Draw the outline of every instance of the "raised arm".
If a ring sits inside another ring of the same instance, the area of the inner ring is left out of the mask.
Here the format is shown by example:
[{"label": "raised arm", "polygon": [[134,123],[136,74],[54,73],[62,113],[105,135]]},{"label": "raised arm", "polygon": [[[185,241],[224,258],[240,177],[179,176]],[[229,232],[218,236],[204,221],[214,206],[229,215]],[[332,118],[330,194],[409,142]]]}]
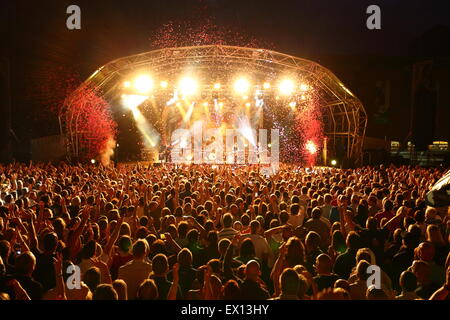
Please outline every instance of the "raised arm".
[{"label": "raised arm", "polygon": [[176,300],[178,291],[179,283],[179,264],[178,262],[174,264],[173,269],[172,276],[173,274],[173,280],[172,284],[168,293],[167,300]]},{"label": "raised arm", "polygon": [[223,263],[222,268],[225,279],[233,279],[235,278],[233,273],[232,264],[232,259],[234,254],[234,250],[237,246],[241,237],[238,233],[237,235],[235,235],[232,241],[228,247],[226,251],[225,256],[223,260]]},{"label": "raised arm", "polygon": [[407,212],[407,208],[403,206],[397,210],[397,214],[382,226],[381,227],[389,230],[389,232],[393,232],[395,228],[395,225],[397,225],[399,221],[400,221],[405,217]]},{"label": "raised arm", "polygon": [[338,207],[338,208],[340,220],[340,230],[345,240],[347,236],[347,232],[345,226],[344,210],[346,210],[345,207],[341,206]]},{"label": "raised arm", "polygon": [[120,231],[121,226],[124,220],[124,216],[123,216],[121,217],[120,217],[118,222],[115,227],[113,232],[110,237],[104,249],[105,254],[109,257],[111,256],[112,249],[114,245],[118,239]]},{"label": "raised arm", "polygon": [[159,204],[159,208],[163,209],[165,207],[166,195],[166,191],[168,191],[164,188],[162,188],[161,191],[160,201]]},{"label": "raised arm", "polygon": [[170,233],[164,233],[165,236],[167,241],[174,249],[177,253],[182,250],[182,249],[178,244],[172,237]]},{"label": "raised arm", "polygon": [[70,238],[69,240],[68,238],[68,244],[70,252],[71,258],[74,258],[77,253],[73,251],[76,249],[77,242],[81,241],[80,240],[80,237],[82,233],[89,218],[89,208],[87,205],[83,210],[81,216],[82,214],[82,219],[80,223],[74,231]]},{"label": "raised arm", "polygon": [[63,263],[63,257],[61,253],[57,253],[55,261],[54,259],[54,266],[56,281],[56,294],[57,300],[67,300],[65,289],[65,286],[63,274],[63,269],[62,265]]},{"label": "raised arm", "polygon": [[207,232],[203,226],[196,220],[192,217],[189,217],[188,220],[189,221],[191,222],[191,226],[198,230],[200,233],[200,235],[202,238],[206,238],[207,234]]},{"label": "raised arm", "polygon": [[204,291],[204,300],[213,300],[214,297],[213,296],[211,285],[211,281],[210,280],[212,273],[211,266],[210,268],[209,264],[205,270],[204,279],[204,287],[203,285]]},{"label": "raised arm", "polygon": [[35,224],[34,216],[32,215],[31,214],[29,225],[29,232],[28,232],[30,240],[30,245],[32,249],[37,248],[38,244],[38,242],[34,224]]},{"label": "raised arm", "polygon": [[273,236],[274,235],[278,233],[282,232],[285,226],[284,225],[282,226],[275,227],[265,231],[264,234],[265,238],[268,240],[270,240]]},{"label": "raised arm", "polygon": [[12,279],[9,283],[13,290],[16,298],[16,300],[31,300],[27,292],[20,284],[16,279]]},{"label": "raised arm", "polygon": [[272,279],[274,287],[274,296],[279,296],[281,291],[279,283],[279,278],[283,270],[282,269],[284,265],[287,251],[287,247],[285,242],[284,244],[280,246],[279,251],[279,255],[273,267],[270,277]]},{"label": "raised arm", "polygon": [[79,225],[76,229],[73,235],[74,240],[75,239],[78,239],[81,235],[87,222],[89,218],[89,214],[90,210],[89,206],[87,206],[83,209],[82,214],[81,222]]},{"label": "raised arm", "polygon": [[433,293],[429,300],[447,300],[450,294],[450,265],[447,269],[446,276],[446,281],[443,286]]}]

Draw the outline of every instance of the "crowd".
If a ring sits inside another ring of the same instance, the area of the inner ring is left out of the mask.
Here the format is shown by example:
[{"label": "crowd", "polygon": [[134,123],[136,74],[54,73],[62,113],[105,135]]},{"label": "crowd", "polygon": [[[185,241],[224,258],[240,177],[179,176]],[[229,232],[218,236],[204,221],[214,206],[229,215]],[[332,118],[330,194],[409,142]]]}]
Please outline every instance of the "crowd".
[{"label": "crowd", "polygon": [[319,168],[310,169],[282,164],[279,171],[268,177],[257,166],[165,165],[120,164],[116,167],[104,167],[100,165],[34,164],[15,163],[0,166],[0,300],[86,300],[224,299],[379,300],[450,299],[450,212],[449,208],[433,208],[426,205],[425,194],[444,173],[443,169],[433,168],[383,166],[354,169]]}]

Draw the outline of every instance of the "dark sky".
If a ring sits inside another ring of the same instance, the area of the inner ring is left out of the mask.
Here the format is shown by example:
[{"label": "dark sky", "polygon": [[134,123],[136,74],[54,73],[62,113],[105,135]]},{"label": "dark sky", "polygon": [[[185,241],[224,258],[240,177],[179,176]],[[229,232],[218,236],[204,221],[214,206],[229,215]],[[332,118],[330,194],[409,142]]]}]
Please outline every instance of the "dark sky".
[{"label": "dark sky", "polygon": [[[162,24],[172,21],[196,21],[199,11],[216,19],[217,23],[225,27],[236,27],[247,33],[274,41],[282,48],[318,51],[329,53],[368,53],[401,54],[405,52],[408,41],[437,24],[450,25],[450,1],[444,0],[283,0],[276,1],[246,0],[100,0],[91,1],[40,0],[42,1],[6,0],[12,20],[12,37],[21,36],[20,42],[28,42],[35,34],[42,35],[44,43],[56,34],[71,38],[63,41],[88,41],[90,37],[95,38],[104,32],[111,31],[116,33],[109,34],[111,42],[120,42],[125,38],[132,38],[129,43],[137,47],[146,45],[139,42],[147,37]],[[73,31],[87,37],[79,40],[76,34],[65,34],[65,8],[70,4],[78,4],[82,11],[82,31]],[[369,31],[365,26],[367,5],[378,4],[382,12],[382,31]]]},{"label": "dark sky", "polygon": [[[247,38],[257,39],[258,43],[270,43],[272,49],[302,57],[326,55],[375,55],[404,56],[408,54],[408,43],[435,25],[450,25],[450,0],[283,0],[273,1],[251,0],[45,0],[34,1],[13,0],[2,0],[1,24],[6,36],[2,49],[10,59],[12,74],[12,105],[16,114],[12,124],[23,120],[22,113],[33,122],[36,111],[45,108],[46,96],[59,94],[54,82],[62,81],[75,71],[80,80],[85,79],[100,66],[118,57],[150,50],[154,47],[155,34],[164,24],[193,25],[198,27],[204,21],[217,25],[220,29],[237,31]],[[80,5],[82,14],[82,30],[70,31],[66,28],[66,7],[71,4]],[[381,7],[382,21],[382,30],[371,31],[366,28],[366,7],[374,3]],[[16,128],[21,136],[39,135],[31,125],[26,128]]]}]

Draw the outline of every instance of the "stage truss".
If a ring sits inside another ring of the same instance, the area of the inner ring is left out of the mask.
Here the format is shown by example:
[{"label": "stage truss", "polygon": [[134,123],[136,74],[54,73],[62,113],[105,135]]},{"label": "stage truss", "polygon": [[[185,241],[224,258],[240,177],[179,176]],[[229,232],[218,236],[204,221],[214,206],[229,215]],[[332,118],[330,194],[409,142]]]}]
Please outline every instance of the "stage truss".
[{"label": "stage truss", "polygon": [[[344,147],[346,157],[354,165],[360,164],[362,160],[362,148],[367,122],[367,115],[361,102],[331,71],[312,61],[269,50],[242,47],[218,45],[168,48],[138,54],[117,59],[103,66],[93,73],[80,87],[88,87],[95,91],[107,101],[116,98],[121,92],[120,88],[125,78],[138,70],[151,70],[153,76],[162,75],[166,77],[173,75],[179,75],[181,70],[188,68],[213,72],[251,69],[253,74],[268,78],[272,75],[288,74],[294,74],[321,91],[319,104],[323,109],[324,132],[327,138],[328,150],[330,156],[336,153],[337,148]],[[75,94],[66,99],[59,115],[61,134],[66,137],[67,154],[69,158],[78,158],[82,148],[79,137],[80,133],[76,127],[76,121],[70,108]]]}]

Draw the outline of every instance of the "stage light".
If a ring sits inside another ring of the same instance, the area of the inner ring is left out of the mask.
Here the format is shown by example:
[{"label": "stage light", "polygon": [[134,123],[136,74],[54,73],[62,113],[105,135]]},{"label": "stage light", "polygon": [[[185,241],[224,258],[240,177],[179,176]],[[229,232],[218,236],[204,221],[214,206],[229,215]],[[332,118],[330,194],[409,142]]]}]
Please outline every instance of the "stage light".
[{"label": "stage light", "polygon": [[94,164],[96,163],[96,160],[95,159],[91,159],[91,163]]},{"label": "stage light", "polygon": [[306,150],[311,154],[315,154],[317,151],[317,147],[315,143],[313,141],[309,140],[309,142],[308,140],[305,146]]},{"label": "stage light", "polygon": [[160,85],[162,88],[167,88],[168,86],[168,82],[166,81],[162,81],[161,80]]},{"label": "stage light", "polygon": [[142,95],[136,95],[124,94],[121,96],[122,100],[122,104],[127,108],[131,110],[133,110],[139,106],[141,104],[147,99],[148,99],[148,96]]},{"label": "stage light", "polygon": [[141,75],[135,79],[134,84],[135,89],[140,93],[148,93],[153,87],[153,81],[149,76],[145,75]]},{"label": "stage light", "polygon": [[332,166],[336,166],[337,162],[337,161],[333,159],[331,162],[331,164]]},{"label": "stage light", "polygon": [[279,90],[281,94],[286,95],[290,95],[294,92],[295,86],[292,80],[288,79],[284,79],[279,85]]},{"label": "stage light", "polygon": [[184,78],[179,81],[179,89],[180,89],[182,94],[187,96],[192,95],[197,91],[197,84],[195,80],[191,78],[187,77]]},{"label": "stage light", "polygon": [[216,160],[216,154],[214,153],[210,153],[208,157],[210,161],[211,160],[212,161]]},{"label": "stage light", "polygon": [[250,85],[248,81],[244,78],[241,78],[237,80],[234,85],[234,90],[238,93],[243,94],[247,92],[249,88]]},{"label": "stage light", "polygon": [[270,144],[269,142],[268,147],[271,148],[271,143]]},{"label": "stage light", "polygon": [[297,102],[293,101],[289,103],[289,105],[291,108],[295,108],[296,107],[296,103]]},{"label": "stage light", "polygon": [[221,84],[219,83],[215,83],[214,85],[214,89],[220,89],[221,88]]},{"label": "stage light", "polygon": [[125,81],[123,85],[125,88],[130,88],[131,86],[131,82],[129,81]]},{"label": "stage light", "polygon": [[266,89],[270,89],[271,86],[270,83],[266,82],[263,84],[263,88]]},{"label": "stage light", "polygon": [[246,107],[250,107],[251,105],[251,103],[247,102],[246,105]]},{"label": "stage light", "polygon": [[173,104],[178,101],[178,96],[176,91],[175,91],[172,98],[165,104],[168,106],[169,106]]},{"label": "stage light", "polygon": [[300,85],[300,91],[303,91],[304,92],[309,90],[309,86],[307,84],[303,83],[301,84]]},{"label": "stage light", "polygon": [[159,134],[151,125],[140,111],[138,107],[143,102],[148,99],[148,96],[142,95],[136,95],[122,94],[122,101],[123,105],[131,111],[134,119],[136,123],[136,126],[141,133],[144,139],[144,143],[149,146],[154,147],[159,139]]},{"label": "stage light", "polygon": [[238,130],[242,136],[246,139],[246,141],[250,143],[254,146],[256,146],[256,140],[253,134],[253,131],[250,125],[250,122],[246,117],[239,120],[239,128]]}]

